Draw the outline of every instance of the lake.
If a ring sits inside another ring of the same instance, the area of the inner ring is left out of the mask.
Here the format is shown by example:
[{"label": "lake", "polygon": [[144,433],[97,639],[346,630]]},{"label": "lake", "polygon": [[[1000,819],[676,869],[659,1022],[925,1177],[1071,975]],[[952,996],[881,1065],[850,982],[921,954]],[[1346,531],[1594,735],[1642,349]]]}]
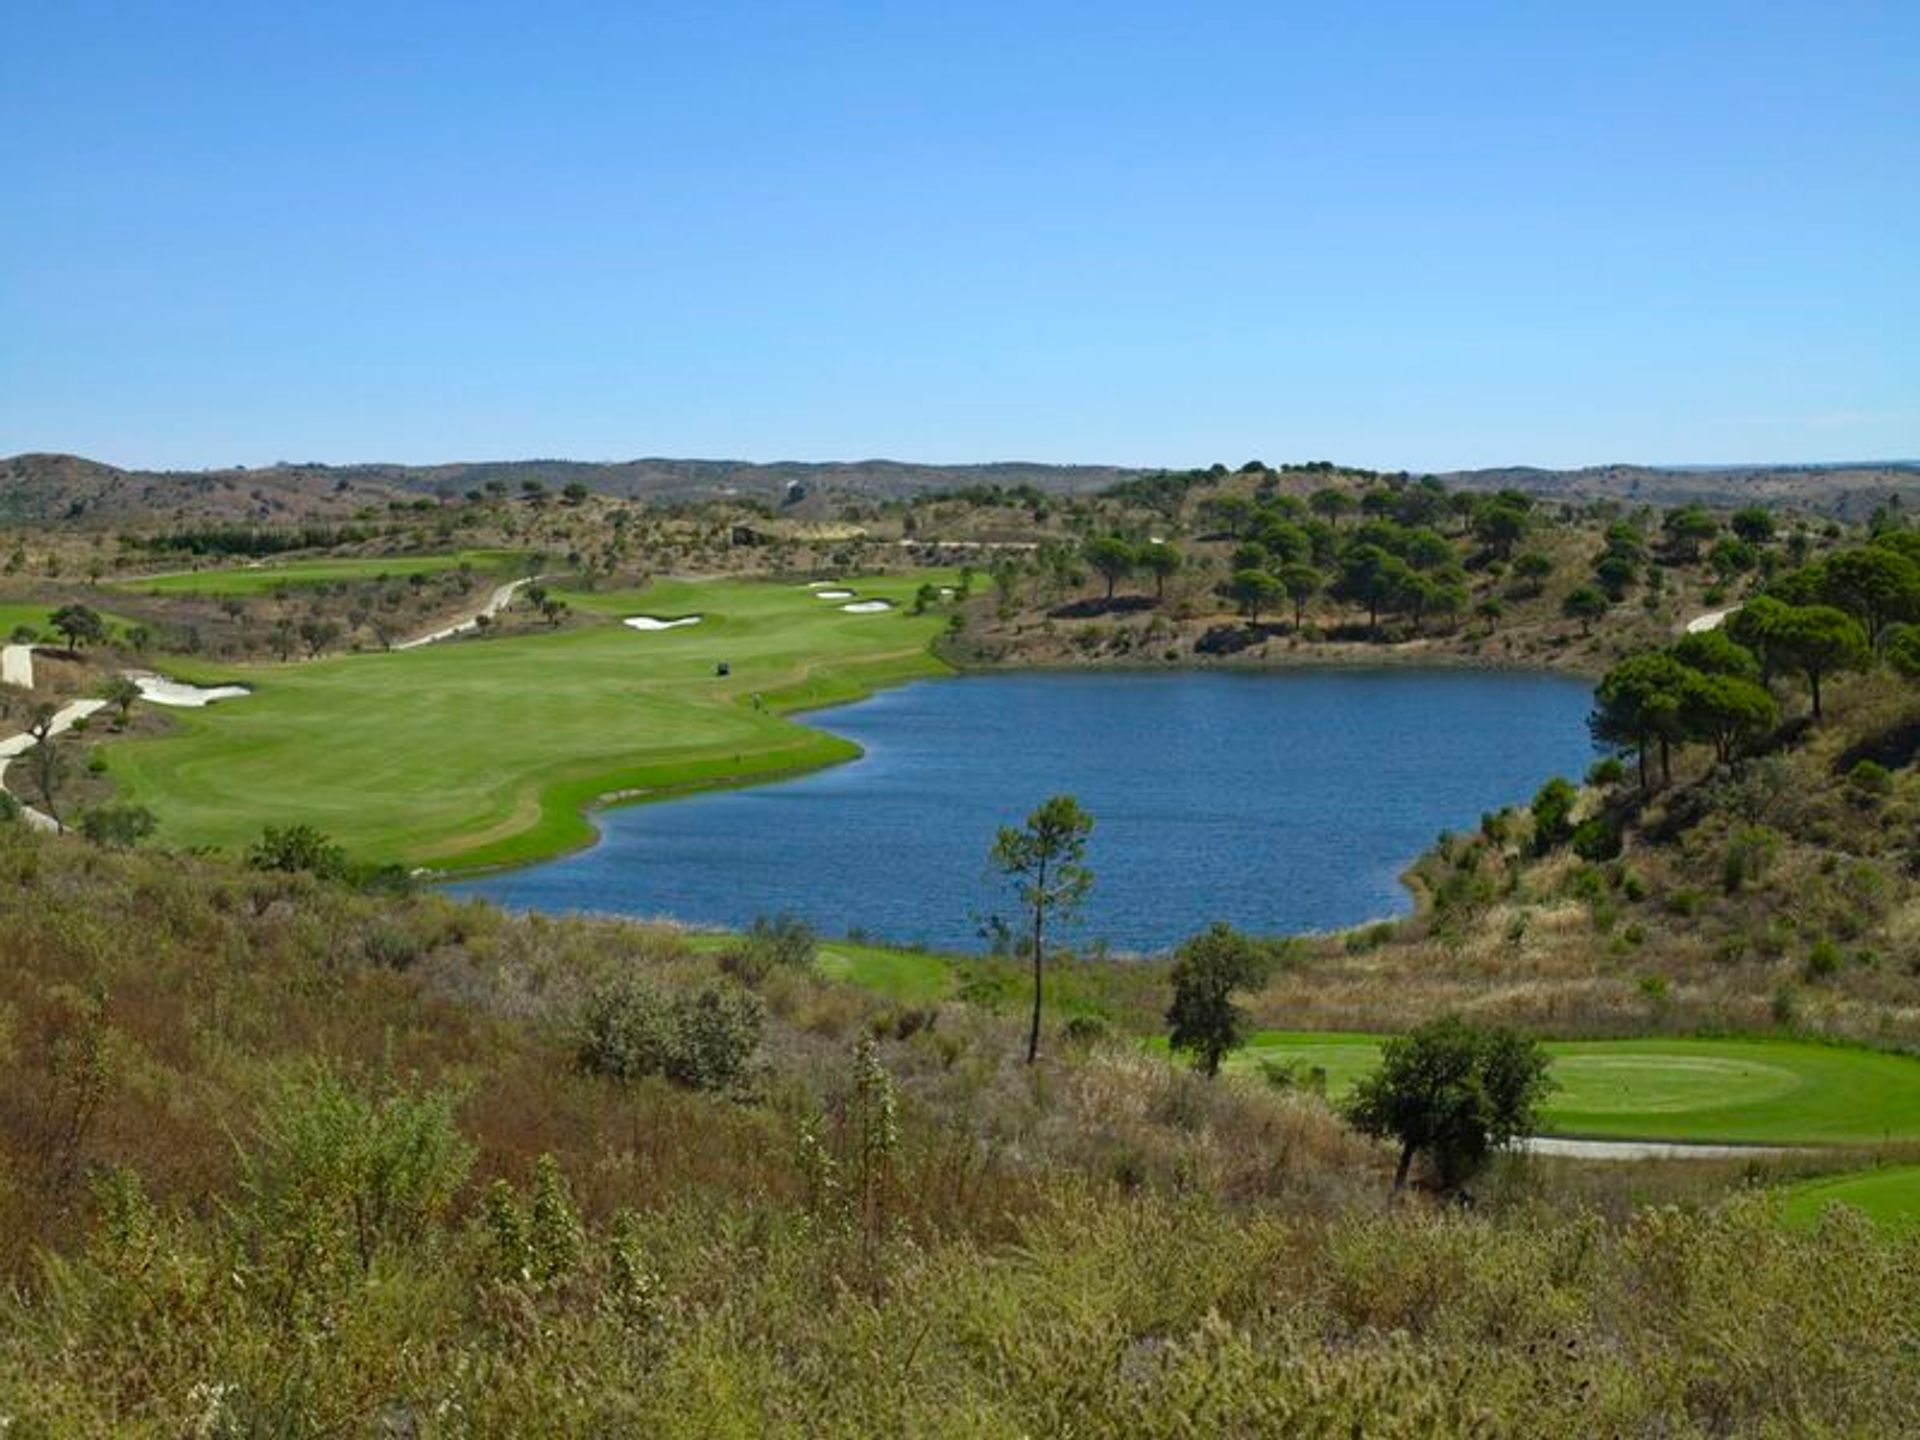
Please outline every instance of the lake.
[{"label": "lake", "polygon": [[1162,949],[1218,920],[1263,934],[1333,929],[1410,909],[1397,875],[1443,830],[1476,826],[1483,811],[1526,800],[1550,775],[1580,776],[1595,754],[1585,727],[1591,689],[1577,678],[1522,672],[1327,669],[1256,673],[998,673],[915,683],[807,718],[862,745],[863,759],[787,781],[602,811],[598,846],[561,859],[448,887],[517,908],[610,913],[740,927],[757,915],[791,911],[831,936],[856,928],[876,938],[955,949],[983,949],[982,923],[1016,911],[1008,890],[986,867],[993,835],[1053,793],[1072,792],[1097,821],[1086,857],[1097,878],[1080,920],[1064,938],[1130,952]]}]

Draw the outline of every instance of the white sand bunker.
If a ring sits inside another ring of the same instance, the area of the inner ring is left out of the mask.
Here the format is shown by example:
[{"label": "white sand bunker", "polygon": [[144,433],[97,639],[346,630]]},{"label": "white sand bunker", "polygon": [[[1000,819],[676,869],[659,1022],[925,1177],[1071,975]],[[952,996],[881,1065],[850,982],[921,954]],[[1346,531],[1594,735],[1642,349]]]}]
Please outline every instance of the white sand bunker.
[{"label": "white sand bunker", "polygon": [[804,588],[811,590],[816,590],[835,587],[839,582],[824,580],[807,581]]},{"label": "white sand bunker", "polygon": [[128,677],[136,683],[144,700],[158,705],[187,708],[201,708],[216,701],[247,696],[252,692],[246,687],[238,685],[224,685],[204,687],[174,680],[149,672],[128,672]]},{"label": "white sand bunker", "polygon": [[816,598],[831,601],[851,599],[855,592],[844,589],[820,589],[815,591]]},{"label": "white sand bunker", "polygon": [[700,624],[703,618],[700,614],[669,619],[643,615],[624,618],[623,624],[638,631],[661,631]]},{"label": "white sand bunker", "polygon": [[892,603],[886,600],[872,599],[841,605],[840,607],[844,612],[859,614],[867,614],[884,612],[893,608]]}]

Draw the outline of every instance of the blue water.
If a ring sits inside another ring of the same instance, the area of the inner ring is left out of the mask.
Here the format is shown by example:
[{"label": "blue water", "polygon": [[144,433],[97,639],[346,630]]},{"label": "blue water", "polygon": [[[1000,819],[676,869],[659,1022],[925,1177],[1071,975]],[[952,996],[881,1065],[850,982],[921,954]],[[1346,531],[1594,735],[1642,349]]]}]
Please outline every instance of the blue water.
[{"label": "blue water", "polygon": [[980,950],[982,920],[1016,909],[985,861],[998,826],[1016,822],[1049,794],[1072,792],[1097,821],[1086,857],[1097,879],[1071,940],[1138,952],[1165,948],[1218,919],[1263,934],[1336,928],[1409,908],[1397,874],[1444,829],[1473,827],[1483,811],[1526,799],[1552,774],[1580,775],[1594,754],[1584,724],[1591,693],[1581,681],[1541,673],[1397,670],[1260,673],[1003,673],[915,683],[808,719],[863,746],[862,760],[788,781],[604,811],[599,845],[560,860],[451,887],[517,908],[615,913],[739,927],[759,914],[792,911],[834,936],[856,928],[880,939]]}]

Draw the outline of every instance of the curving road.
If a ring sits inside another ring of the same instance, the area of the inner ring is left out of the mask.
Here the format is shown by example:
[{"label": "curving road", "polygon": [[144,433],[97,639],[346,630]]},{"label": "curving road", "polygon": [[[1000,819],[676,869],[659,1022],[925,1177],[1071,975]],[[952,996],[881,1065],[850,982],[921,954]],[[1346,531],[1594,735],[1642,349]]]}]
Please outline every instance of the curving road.
[{"label": "curving road", "polygon": [[[49,728],[49,737],[58,735],[72,728],[76,721],[92,715],[105,707],[108,702],[101,699],[83,699],[71,702],[55,714]],[[12,762],[33,748],[37,742],[32,735],[25,732],[0,740],[0,789],[4,789],[5,771]],[[59,832],[65,828],[51,816],[27,806],[22,801],[20,808],[23,820],[32,828],[53,833]]]},{"label": "curving road", "polygon": [[427,645],[478,629],[481,616],[491,619],[506,609],[511,603],[518,591],[538,577],[525,577],[495,588],[484,605],[474,615],[454,624],[397,644],[392,647],[395,651],[402,651]]}]

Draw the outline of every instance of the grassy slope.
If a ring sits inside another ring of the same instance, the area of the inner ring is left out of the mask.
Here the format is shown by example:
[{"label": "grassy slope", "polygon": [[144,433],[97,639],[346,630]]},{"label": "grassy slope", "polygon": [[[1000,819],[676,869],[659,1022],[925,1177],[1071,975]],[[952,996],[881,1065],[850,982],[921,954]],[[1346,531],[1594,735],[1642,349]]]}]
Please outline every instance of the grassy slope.
[{"label": "grassy slope", "polygon": [[[1920,1060],[1861,1049],[1791,1042],[1703,1039],[1550,1042],[1559,1089],[1545,1108],[1546,1127],[1551,1133],[1599,1137],[1766,1143],[1869,1143],[1920,1138]],[[1329,1095],[1340,1096],[1377,1062],[1380,1036],[1297,1032],[1261,1032],[1229,1065],[1248,1068],[1263,1058],[1325,1068]]]},{"label": "grassy slope", "polygon": [[294,587],[441,572],[468,562],[479,573],[504,572],[520,557],[509,550],[465,550],[451,553],[363,557],[341,557],[180,572],[115,581],[111,588],[156,595],[249,596],[268,593],[281,587]]},{"label": "grassy slope", "polygon": [[[734,783],[841,761],[858,753],[852,743],[791,722],[779,713],[855,699],[873,685],[944,672],[926,648],[943,620],[906,614],[850,615],[791,584],[665,582],[638,594],[570,594],[567,599],[589,622],[563,631],[450,643],[407,653],[351,656],[304,664],[235,668],[230,676],[256,689],[246,701],[179,715],[174,735],[112,746],[109,765],[125,795],[155,810],[169,844],[239,847],[267,824],[313,822],[361,856],[455,867],[524,862],[589,842],[593,832],[581,811],[600,795]],[[623,614],[705,614],[701,626],[641,634],[617,623]],[[906,602],[925,575],[859,583],[860,594]],[[714,675],[720,658],[732,664],[729,678]]]}]

